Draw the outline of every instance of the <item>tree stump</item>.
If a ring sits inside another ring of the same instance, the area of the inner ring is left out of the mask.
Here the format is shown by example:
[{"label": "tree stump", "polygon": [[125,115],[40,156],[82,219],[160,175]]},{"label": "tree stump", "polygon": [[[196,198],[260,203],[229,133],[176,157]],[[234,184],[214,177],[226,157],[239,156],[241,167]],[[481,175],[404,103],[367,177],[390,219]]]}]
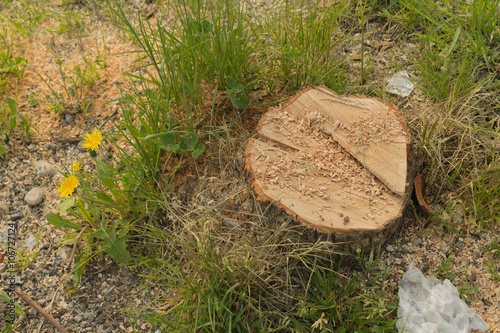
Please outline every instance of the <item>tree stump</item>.
[{"label": "tree stump", "polygon": [[305,88],[283,106],[271,108],[260,120],[256,137],[251,139],[246,149],[245,163],[258,199],[265,202],[271,202],[277,207],[284,210],[308,229],[308,238],[315,240],[320,238],[348,244],[347,250],[375,248],[381,245],[398,230],[412,191],[414,170],[411,151],[411,137],[403,117],[396,106],[378,99],[358,96],[340,96],[325,87]]}]

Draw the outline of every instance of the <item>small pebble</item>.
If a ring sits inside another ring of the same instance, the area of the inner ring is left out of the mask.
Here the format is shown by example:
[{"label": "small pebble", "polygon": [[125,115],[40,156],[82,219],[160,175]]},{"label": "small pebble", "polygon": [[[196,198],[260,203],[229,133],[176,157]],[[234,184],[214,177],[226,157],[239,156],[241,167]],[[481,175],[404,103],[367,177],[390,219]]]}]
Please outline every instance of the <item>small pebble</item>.
[{"label": "small pebble", "polygon": [[103,333],[112,333],[114,328],[114,326],[112,325],[110,326],[105,330],[104,329]]},{"label": "small pebble", "polygon": [[88,150],[82,146],[84,145],[82,144],[86,144],[85,143],[84,141],[80,141],[77,146],[78,151],[82,152],[86,152]]},{"label": "small pebble", "polygon": [[74,318],[75,322],[80,323],[82,320],[82,316],[78,315],[77,314]]},{"label": "small pebble", "polygon": [[36,171],[38,175],[42,177],[55,175],[56,171],[54,167],[52,165],[45,161],[38,161],[35,166]]},{"label": "small pebble", "polygon": [[67,123],[70,123],[74,121],[74,117],[70,114],[68,113],[65,114],[65,119]]},{"label": "small pebble", "polygon": [[1,201],[0,202],[0,216],[3,215],[8,215],[9,213],[9,208],[10,208],[8,203]]},{"label": "small pebble", "polygon": [[69,259],[71,255],[72,250],[70,247],[66,246],[62,246],[58,248],[56,252],[61,261],[67,262]]},{"label": "small pebble", "polygon": [[35,206],[41,203],[43,199],[44,194],[44,190],[43,189],[39,187],[35,187],[28,192],[25,197],[25,201],[31,206]]},{"label": "small pebble", "polygon": [[23,218],[24,215],[23,215],[22,211],[19,211],[11,215],[10,216],[10,220],[13,221],[17,221]]},{"label": "small pebble", "polygon": [[417,240],[414,240],[414,245],[421,245],[422,243],[423,242],[419,239],[415,239]]},{"label": "small pebble", "polygon": [[32,250],[36,247],[37,241],[36,237],[35,237],[32,235],[31,235],[26,239],[25,244],[25,248],[29,249],[27,250]]},{"label": "small pebble", "polygon": [[395,250],[395,249],[392,245],[388,245],[386,248],[387,251],[390,252],[394,252]]}]

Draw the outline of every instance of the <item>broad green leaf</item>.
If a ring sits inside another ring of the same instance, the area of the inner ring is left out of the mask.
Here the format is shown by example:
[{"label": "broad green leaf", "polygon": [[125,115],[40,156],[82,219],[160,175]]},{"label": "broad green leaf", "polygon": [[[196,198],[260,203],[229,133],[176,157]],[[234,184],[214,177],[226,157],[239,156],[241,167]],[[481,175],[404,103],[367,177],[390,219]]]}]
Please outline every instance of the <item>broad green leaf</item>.
[{"label": "broad green leaf", "polygon": [[48,213],[46,216],[47,221],[54,226],[59,229],[62,230],[62,228],[70,228],[76,230],[80,230],[84,228],[81,226],[61,217],[60,215],[52,213]]},{"label": "broad green leaf", "polygon": [[192,21],[191,23],[191,27],[196,33],[200,38],[202,34],[204,34],[209,33],[212,29],[213,25],[208,21],[206,20],[204,20],[200,22],[196,21]]},{"label": "broad green leaf", "polygon": [[98,230],[91,234],[95,237],[99,239],[104,240],[106,237],[106,233],[102,228]]},{"label": "broad green leaf", "polygon": [[204,144],[202,142],[198,142],[198,143],[194,149],[193,150],[192,154],[193,158],[197,158],[198,157],[204,152],[206,148]]},{"label": "broad green leaf", "polygon": [[78,284],[80,280],[87,262],[89,257],[88,253],[83,253],[75,264],[75,273],[73,279],[73,285],[75,288]]},{"label": "broad green leaf", "polygon": [[198,135],[194,134],[191,137],[190,141],[189,139],[189,148],[190,150],[194,150],[194,149],[198,143],[199,140]]},{"label": "broad green leaf", "polygon": [[97,193],[97,195],[96,196],[98,200],[111,205],[114,206],[118,205],[117,204],[110,196],[105,193],[101,193]]},{"label": "broad green leaf", "polygon": [[118,236],[119,239],[125,237],[128,233],[130,230],[130,228],[128,227],[124,227],[119,231]]},{"label": "broad green leaf", "polygon": [[19,65],[14,62],[8,62],[5,67],[1,68],[0,69],[0,73],[8,73],[13,72],[17,77],[16,72],[18,72],[17,66]]},{"label": "broad green leaf", "polygon": [[203,19],[202,24],[203,33],[210,33],[212,29],[213,25],[208,21]]},{"label": "broad green leaf", "polygon": [[16,115],[10,117],[9,127],[9,130],[12,132],[15,128],[17,124],[16,117],[14,116]]},{"label": "broad green leaf", "polygon": [[6,147],[4,145],[0,145],[0,155],[4,154],[6,151]]},{"label": "broad green leaf", "polygon": [[10,323],[7,323],[5,327],[3,332],[1,333],[8,333],[12,332],[13,328],[13,327],[12,323],[8,322]]},{"label": "broad green leaf", "polygon": [[78,206],[77,209],[78,212],[82,215],[85,220],[85,221],[89,222],[92,226],[95,226],[96,224],[94,219],[91,215],[89,211],[89,209],[85,208],[82,206]]},{"label": "broad green leaf", "polygon": [[168,149],[174,152],[176,152],[180,149],[180,145],[176,142],[176,138],[175,134],[171,133],[166,133],[161,136],[158,142],[158,145],[160,149]]},{"label": "broad green leaf", "polygon": [[226,83],[229,88],[234,89],[240,86],[242,86],[233,78],[229,78]]},{"label": "broad green leaf", "polygon": [[15,100],[12,99],[7,96],[5,96],[7,102],[10,109],[12,115],[15,115],[17,113],[17,109]]},{"label": "broad green leaf", "polygon": [[244,89],[242,84],[238,83],[235,79],[231,78],[227,80],[227,86],[230,88],[224,92],[227,94],[233,95],[244,94]]},{"label": "broad green leaf", "polygon": [[104,186],[105,186],[110,190],[115,190],[116,186],[115,182],[112,178],[109,168],[111,168],[106,163],[100,160],[97,160],[97,169],[100,181],[101,181]]},{"label": "broad green leaf", "polygon": [[78,236],[79,232],[73,232],[65,236],[60,239],[59,240],[56,245],[59,246],[63,245],[72,246],[74,245],[76,237]]},{"label": "broad green leaf", "polygon": [[9,297],[5,291],[1,290],[0,291],[0,301],[7,303],[10,302],[11,298]]},{"label": "broad green leaf", "polygon": [[117,238],[116,229],[115,223],[114,225],[113,223],[107,231],[105,227],[101,227],[101,233],[95,233],[94,236],[101,239],[104,239],[104,244],[102,245],[102,249],[107,252],[110,257],[114,260],[119,263],[127,263],[130,259],[130,255],[126,248],[125,237]]},{"label": "broad green leaf", "polygon": [[75,204],[76,199],[73,197],[66,199],[60,202],[59,207],[58,206],[60,212],[65,212]]},{"label": "broad green leaf", "polygon": [[126,238],[124,237],[122,238],[118,238],[110,249],[108,253],[116,262],[121,263],[127,263],[130,259],[130,255],[127,249],[126,248]]},{"label": "broad green leaf", "polygon": [[241,94],[237,94],[239,95],[231,95],[231,101],[235,109],[242,110],[246,109],[250,104],[250,99],[247,97]]},{"label": "broad green leaf", "polygon": [[28,121],[26,117],[20,113],[15,114],[20,118],[23,125],[28,125]]}]

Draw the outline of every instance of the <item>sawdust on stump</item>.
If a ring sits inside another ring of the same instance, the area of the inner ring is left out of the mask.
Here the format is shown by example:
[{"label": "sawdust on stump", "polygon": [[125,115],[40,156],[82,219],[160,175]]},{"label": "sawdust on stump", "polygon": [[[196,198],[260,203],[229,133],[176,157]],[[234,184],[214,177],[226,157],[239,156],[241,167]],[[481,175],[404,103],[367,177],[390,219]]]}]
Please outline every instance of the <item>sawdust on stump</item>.
[{"label": "sawdust on stump", "polygon": [[325,87],[316,87],[303,90],[281,107],[271,108],[262,118],[257,129],[258,135],[249,142],[246,151],[246,168],[251,177],[253,187],[261,201],[271,202],[291,215],[309,230],[307,234],[315,240],[325,236],[331,241],[347,243],[350,249],[364,249],[380,245],[397,230],[401,223],[404,210],[408,203],[412,187],[413,167],[409,133],[403,117],[394,105],[377,99],[357,96],[339,96]]}]

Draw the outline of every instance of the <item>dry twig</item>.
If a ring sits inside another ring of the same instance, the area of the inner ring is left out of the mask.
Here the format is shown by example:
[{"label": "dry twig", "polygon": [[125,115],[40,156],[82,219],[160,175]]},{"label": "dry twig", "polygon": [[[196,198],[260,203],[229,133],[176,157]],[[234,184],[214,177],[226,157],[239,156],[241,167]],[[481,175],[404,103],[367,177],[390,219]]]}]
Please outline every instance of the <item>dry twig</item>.
[{"label": "dry twig", "polygon": [[48,313],[39,305],[28,296],[28,295],[21,291],[17,291],[16,293],[27,303],[31,306],[38,312],[54,326],[59,332],[64,333],[68,333],[68,331],[60,324]]}]

